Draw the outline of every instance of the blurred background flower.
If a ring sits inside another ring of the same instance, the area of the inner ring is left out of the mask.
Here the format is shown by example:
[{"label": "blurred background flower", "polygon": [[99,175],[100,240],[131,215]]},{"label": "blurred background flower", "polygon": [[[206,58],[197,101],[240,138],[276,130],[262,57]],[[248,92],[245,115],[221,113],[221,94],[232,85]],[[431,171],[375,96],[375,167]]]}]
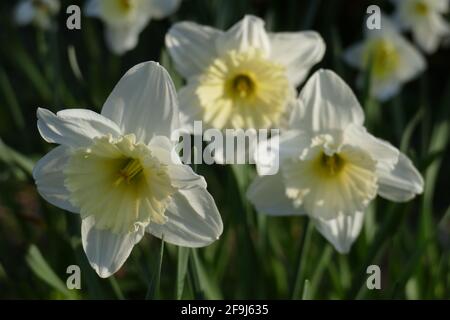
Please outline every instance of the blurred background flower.
[{"label": "blurred background flower", "polygon": [[179,6],[181,0],[88,0],[88,1],[85,8],[85,12],[87,16],[100,18],[105,24],[105,37],[108,45],[112,52],[120,55],[125,53],[126,51],[134,49],[138,43],[139,34],[147,25],[152,18],[162,19],[173,13]]},{"label": "blurred background flower", "polygon": [[21,26],[29,24],[33,24],[40,28],[45,29],[49,29],[51,26],[51,19],[59,12],[60,8],[60,4],[59,0],[21,0],[17,5],[15,9],[14,15],[16,23]]},{"label": "blurred background flower", "polygon": [[[381,101],[385,101],[397,95],[403,84],[413,79],[426,69],[426,64],[425,60],[421,53],[399,33],[388,17],[383,16],[381,20],[381,29],[365,30],[365,39],[349,48],[344,53],[344,59],[350,65],[364,71],[370,73],[370,94]],[[358,80],[361,88],[364,84],[364,74],[362,74]]]},{"label": "blurred background flower", "polygon": [[396,21],[401,29],[408,30],[412,32],[414,40],[422,50],[430,54],[438,50],[443,38],[450,35],[450,25],[445,19],[443,15],[448,13],[450,1],[448,0],[392,0],[396,6],[396,10],[394,14],[395,21]]}]

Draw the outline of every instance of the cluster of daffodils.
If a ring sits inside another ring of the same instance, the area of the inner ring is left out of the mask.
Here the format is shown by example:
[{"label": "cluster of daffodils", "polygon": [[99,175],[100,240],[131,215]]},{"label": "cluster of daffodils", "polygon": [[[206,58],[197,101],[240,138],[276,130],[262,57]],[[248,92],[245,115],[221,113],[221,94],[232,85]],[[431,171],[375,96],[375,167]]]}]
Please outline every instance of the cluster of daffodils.
[{"label": "cluster of daffodils", "polygon": [[39,193],[49,202],[65,210],[80,214],[82,221],[81,231],[83,247],[91,265],[101,277],[108,277],[121,267],[129,255],[134,245],[138,243],[146,232],[173,244],[188,247],[199,247],[207,245],[218,239],[222,232],[222,221],[212,197],[207,190],[204,178],[194,173],[190,167],[181,163],[169,138],[172,131],[178,128],[178,104],[173,84],[167,72],[156,63],[151,62],[138,65],[129,70],[116,86],[106,101],[100,114],[88,110],[76,109],[63,110],[55,114],[45,109],[38,109],[38,129],[45,141],[60,144],[39,161],[34,169],[33,174]]},{"label": "cluster of daffodils", "polygon": [[258,172],[266,171],[274,157],[274,153],[279,154],[280,171],[277,175],[257,177],[249,188],[247,196],[259,212],[271,215],[309,215],[319,232],[334,245],[339,252],[346,254],[361,230],[364,216],[364,211],[377,194],[392,201],[407,201],[423,191],[423,181],[421,176],[407,157],[390,144],[371,135],[364,127],[364,115],[361,107],[352,91],[338,75],[328,70],[318,70],[306,84],[300,94],[289,121],[289,129],[280,135],[279,148],[268,149],[261,144],[257,166]]},{"label": "cluster of daffodils", "polygon": [[[346,50],[344,54],[345,61],[350,65],[366,72],[370,69],[371,79],[370,94],[380,101],[383,102],[395,96],[406,82],[414,79],[426,69],[426,62],[420,51],[411,44],[401,35],[399,31],[411,31],[415,42],[425,53],[435,53],[443,39],[450,36],[450,26],[444,19],[442,15],[448,12],[449,0],[391,0],[397,7],[392,19],[384,15],[381,18],[381,29],[365,30],[365,39]],[[362,75],[357,82],[362,86]]]},{"label": "cluster of daffodils", "polygon": [[[263,20],[253,16],[246,16],[226,32],[189,22],[178,23],[172,27],[166,37],[166,45],[178,70],[187,80],[187,84],[176,94],[172,81],[166,71],[156,63],[148,62],[132,67],[119,82],[105,103],[100,114],[87,110],[71,109],[53,113],[45,109],[38,109],[38,129],[45,141],[60,144],[38,162],[33,173],[39,193],[49,202],[65,210],[80,214],[82,221],[81,231],[83,247],[91,265],[101,277],[108,277],[119,269],[146,232],[177,245],[191,247],[205,246],[218,239],[222,232],[222,221],[212,196],[207,192],[205,179],[183,164],[175,150],[175,142],[168,139],[176,129],[191,129],[195,120],[201,121],[208,127],[218,129],[254,129],[283,128],[281,136],[272,137],[281,143],[267,142],[254,151],[259,175],[250,186],[247,196],[260,213],[272,215],[308,215],[322,234],[342,253],[348,252],[361,229],[365,210],[377,194],[392,201],[407,201],[423,191],[423,179],[409,159],[390,144],[369,134],[364,127],[364,114],[351,89],[333,71],[319,70],[306,83],[297,100],[294,89],[304,81],[312,67],[322,59],[325,49],[323,40],[317,32],[270,33],[265,30]],[[368,34],[366,42],[357,46],[347,54],[349,61],[359,61],[358,67],[365,67],[369,60],[373,61],[374,89],[381,96],[392,94],[391,86],[405,81],[422,70],[425,64],[420,55],[389,25],[380,31]],[[88,11],[101,17],[108,25],[109,39],[122,39],[115,44],[118,52],[135,44],[138,33],[149,18],[148,3],[165,5],[165,9],[173,9],[177,1],[106,1],[90,0]],[[262,172],[274,172],[267,167],[280,163],[278,174],[267,176]]]},{"label": "cluster of daffodils", "polygon": [[51,26],[51,21],[52,17],[58,13],[60,9],[60,4],[59,0],[22,0],[17,4],[14,14],[14,18],[16,23],[21,26],[33,24],[40,28],[45,29],[49,29]]}]

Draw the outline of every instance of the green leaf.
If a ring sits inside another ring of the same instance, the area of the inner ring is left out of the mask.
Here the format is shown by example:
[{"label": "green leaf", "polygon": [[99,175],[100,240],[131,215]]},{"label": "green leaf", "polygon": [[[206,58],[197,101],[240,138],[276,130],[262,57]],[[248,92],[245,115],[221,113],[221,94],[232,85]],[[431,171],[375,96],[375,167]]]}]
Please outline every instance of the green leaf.
[{"label": "green leaf", "polygon": [[12,118],[15,124],[18,129],[24,129],[25,125],[24,117],[18,101],[17,97],[13,88],[6,73],[2,67],[0,67],[0,88],[3,96],[4,96],[6,104],[10,110]]},{"label": "green leaf", "polygon": [[188,267],[189,255],[189,249],[184,247],[178,247],[177,271],[176,297],[176,299],[180,300],[182,298],[183,294],[186,277]]},{"label": "green leaf", "polygon": [[31,245],[25,258],[28,265],[35,275],[59,292],[68,299],[75,299],[76,295],[67,289],[67,287],[63,281],[59,278],[46,261],[39,250],[35,245]]},{"label": "green leaf", "polygon": [[147,290],[146,298],[147,300],[151,300],[158,299],[159,297],[159,290],[160,284],[161,270],[164,252],[164,241],[162,238],[159,253],[159,258],[157,266]]},{"label": "green leaf", "polygon": [[4,144],[0,138],[0,160],[10,165],[17,166],[23,170],[26,173],[31,176],[34,166],[34,162],[5,144]]}]

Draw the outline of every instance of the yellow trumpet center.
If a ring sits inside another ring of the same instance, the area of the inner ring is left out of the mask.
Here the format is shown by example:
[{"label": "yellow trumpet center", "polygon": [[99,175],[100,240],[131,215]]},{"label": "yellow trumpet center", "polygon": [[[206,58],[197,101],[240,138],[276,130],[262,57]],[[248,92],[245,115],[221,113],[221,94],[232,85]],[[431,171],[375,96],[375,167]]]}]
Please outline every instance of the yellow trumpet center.
[{"label": "yellow trumpet center", "polygon": [[246,98],[253,94],[255,90],[255,83],[251,77],[251,76],[244,74],[239,74],[233,79],[232,80],[232,86],[231,88],[233,92],[232,93],[234,96],[242,98]]},{"label": "yellow trumpet center", "polygon": [[429,9],[428,5],[422,2],[422,1],[418,1],[420,2],[415,3],[414,8],[414,12],[419,15],[421,16],[425,16],[429,13]]},{"label": "yellow trumpet center", "polygon": [[371,57],[372,69],[372,74],[375,78],[380,79],[388,77],[397,69],[400,63],[400,57],[397,49],[393,43],[384,39],[380,39],[373,42],[369,48],[366,54],[366,63],[369,63]]},{"label": "yellow trumpet center", "polygon": [[65,179],[65,186],[70,193],[70,200],[73,205],[79,208],[82,218],[94,216],[97,228],[110,230],[116,233],[125,233],[136,230],[137,226],[144,226],[151,222],[161,224],[166,222],[165,211],[175,190],[172,185],[167,166],[159,161],[146,144],[136,142],[135,135],[128,135],[115,139],[108,137],[95,138],[91,146],[75,150],[71,156],[64,171]]},{"label": "yellow trumpet center", "polygon": [[320,171],[324,174],[328,176],[335,176],[339,174],[343,169],[345,165],[345,161],[342,157],[337,154],[332,154],[334,155],[329,156],[324,153],[323,152],[318,161]]},{"label": "yellow trumpet center", "polygon": [[[211,126],[218,129],[231,128],[265,128],[277,125],[285,109],[291,90],[285,67],[268,59],[260,49],[250,48],[244,52],[231,50],[222,56],[215,59],[200,78],[198,83],[194,90],[203,113],[203,120]],[[182,95],[182,99],[187,98]]]},{"label": "yellow trumpet center", "polygon": [[119,4],[122,10],[125,11],[130,11],[128,10],[132,9],[133,5],[133,0],[119,0]]},{"label": "yellow trumpet center", "polygon": [[119,185],[123,182],[127,182],[125,183],[130,184],[134,178],[138,176],[142,173],[143,169],[142,165],[138,159],[128,159],[126,165],[120,170],[118,174],[119,176],[117,180],[115,181],[115,185]]}]

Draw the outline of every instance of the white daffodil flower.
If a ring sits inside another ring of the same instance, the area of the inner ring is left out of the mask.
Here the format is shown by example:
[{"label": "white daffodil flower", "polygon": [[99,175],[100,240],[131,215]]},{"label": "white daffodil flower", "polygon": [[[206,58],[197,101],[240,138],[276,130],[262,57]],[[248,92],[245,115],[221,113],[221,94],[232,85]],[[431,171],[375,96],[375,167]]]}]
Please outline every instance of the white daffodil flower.
[{"label": "white daffodil flower", "polygon": [[88,0],[85,10],[86,16],[96,17],[102,20],[105,25],[105,37],[110,50],[116,54],[121,55],[130,50],[134,49],[138,42],[139,35],[152,18],[161,19],[170,15],[177,10],[182,0]]},{"label": "white daffodil flower", "polygon": [[290,99],[295,97],[295,87],[303,81],[311,68],[322,59],[325,51],[325,43],[317,32],[267,33],[262,19],[248,15],[226,32],[191,22],[183,22],[175,24],[166,35],[166,45],[178,71],[188,82],[179,92],[182,125],[191,130],[195,120],[203,122],[205,128],[226,129],[224,128],[238,129],[278,127]]},{"label": "white daffodil flower", "polygon": [[[426,67],[426,62],[421,53],[402,36],[399,33],[387,17],[382,16],[380,30],[371,30],[367,29],[365,32],[365,40],[351,47],[344,52],[344,59],[350,65],[361,70],[367,70],[371,62],[371,86],[370,91],[372,95],[380,101],[385,101],[397,94],[403,84],[418,76]],[[357,80],[362,86],[363,75]]]},{"label": "white daffodil flower", "polygon": [[44,29],[49,29],[51,26],[51,18],[59,12],[60,8],[60,0],[21,0],[15,8],[14,19],[17,24],[21,26],[27,25],[32,23],[38,27]]},{"label": "white daffodil flower", "polygon": [[364,121],[363,110],[352,91],[343,80],[332,71],[318,70],[305,85],[300,95],[289,122],[290,130],[281,133],[279,147],[265,154],[266,146],[261,146],[257,168],[259,172],[266,170],[275,154],[279,154],[280,170],[275,176],[258,176],[250,185],[247,195],[259,212],[271,215],[309,215],[319,232],[341,253],[347,253],[360,232],[366,207],[377,195],[393,201],[406,202],[423,191],[423,179],[410,160],[392,145],[369,134],[363,125]]},{"label": "white daffodil flower", "polygon": [[82,215],[82,244],[91,265],[101,277],[108,277],[121,267],[129,255],[134,245],[138,243],[147,232],[172,244],[189,247],[199,247],[207,245],[218,239],[222,232],[222,222],[213,198],[207,191],[204,178],[194,173],[189,166],[184,165],[173,151],[173,144],[168,138],[178,126],[178,110],[176,93],[172,82],[166,71],[156,63],[148,62],[136,66],[129,70],[116,86],[104,105],[100,115],[90,110],[72,109],[60,111],[56,115],[45,109],[38,109],[38,129],[45,141],[59,145],[40,160],[32,173],[41,196],[55,206]]},{"label": "white daffodil flower", "polygon": [[414,40],[426,53],[434,53],[438,48],[441,41],[445,37],[450,35],[450,25],[446,21],[442,15],[447,13],[449,9],[449,0],[392,0],[396,6],[396,11],[394,15],[395,19],[394,20],[402,30],[411,30],[413,35]]}]

